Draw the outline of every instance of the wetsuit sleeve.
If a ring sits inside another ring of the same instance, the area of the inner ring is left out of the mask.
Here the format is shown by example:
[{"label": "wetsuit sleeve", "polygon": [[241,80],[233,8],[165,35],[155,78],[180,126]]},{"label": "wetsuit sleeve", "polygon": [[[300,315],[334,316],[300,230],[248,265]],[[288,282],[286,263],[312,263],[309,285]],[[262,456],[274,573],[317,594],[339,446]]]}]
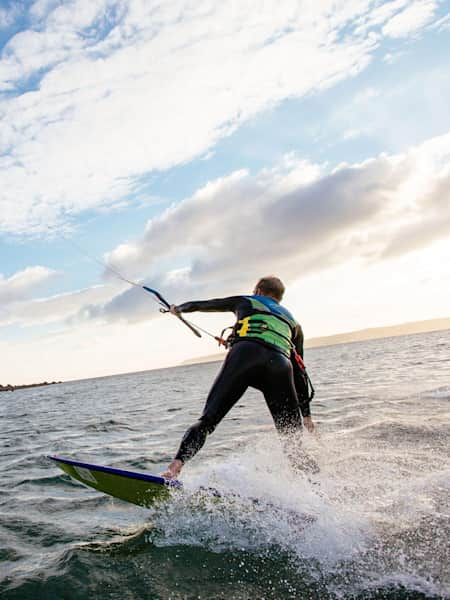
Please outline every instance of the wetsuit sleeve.
[{"label": "wetsuit sleeve", "polygon": [[304,341],[304,337],[303,332],[301,326],[297,323],[294,330],[293,335],[293,343],[296,351],[303,359],[303,355],[304,349],[303,350]]},{"label": "wetsuit sleeve", "polygon": [[[294,381],[300,408],[303,417],[308,417],[311,415],[310,406],[308,382],[305,375],[300,368],[294,357],[292,357],[293,370],[294,374]],[[304,337],[302,329],[300,325],[296,324],[293,335],[293,342],[296,352],[303,358],[304,347],[303,349],[304,341]]]},{"label": "wetsuit sleeve", "polygon": [[295,359],[292,361],[293,367],[295,388],[297,393],[298,400],[300,409],[303,417],[307,417],[311,416],[310,405],[308,382],[306,376],[300,369]]},{"label": "wetsuit sleeve", "polygon": [[242,296],[233,296],[231,297],[199,301],[186,302],[177,306],[178,312],[186,313],[199,311],[202,312],[236,312],[238,307],[244,300]]}]

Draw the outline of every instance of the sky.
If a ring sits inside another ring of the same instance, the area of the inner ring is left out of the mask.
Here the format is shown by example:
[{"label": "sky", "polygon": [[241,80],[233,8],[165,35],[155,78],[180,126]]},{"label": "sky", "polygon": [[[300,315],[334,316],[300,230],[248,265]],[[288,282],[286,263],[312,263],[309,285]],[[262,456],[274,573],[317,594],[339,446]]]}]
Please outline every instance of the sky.
[{"label": "sky", "polygon": [[[113,275],[111,268],[130,280],[157,288],[171,302],[251,293],[258,277],[276,273],[287,285],[284,303],[301,323],[307,338],[450,315],[450,13],[449,0],[331,0],[303,1],[122,0],[0,1],[0,384],[85,378],[169,366],[193,357],[218,352],[213,340],[204,335],[200,340],[170,315],[161,315],[151,296]],[[233,322],[233,314],[211,315],[198,313],[191,320],[215,333]]]}]

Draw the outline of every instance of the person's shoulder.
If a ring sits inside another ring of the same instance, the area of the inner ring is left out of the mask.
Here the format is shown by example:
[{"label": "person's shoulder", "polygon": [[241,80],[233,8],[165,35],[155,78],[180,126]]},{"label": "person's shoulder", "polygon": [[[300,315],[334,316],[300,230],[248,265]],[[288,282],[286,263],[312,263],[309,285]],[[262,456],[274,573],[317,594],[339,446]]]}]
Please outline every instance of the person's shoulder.
[{"label": "person's shoulder", "polygon": [[296,321],[295,317],[293,316],[292,312],[283,305],[282,304],[278,304],[280,310],[293,321]]},{"label": "person's shoulder", "polygon": [[253,299],[260,302],[268,308],[273,313],[283,317],[290,321],[293,325],[298,323],[295,318],[289,310],[283,305],[279,302],[273,298],[266,296],[260,296],[254,295],[252,296],[248,296],[249,300]]},{"label": "person's shoulder", "polygon": [[281,305],[280,306],[285,316],[291,321],[293,329],[295,330],[297,335],[302,335],[302,328],[299,322],[292,313],[292,312],[285,307]]}]

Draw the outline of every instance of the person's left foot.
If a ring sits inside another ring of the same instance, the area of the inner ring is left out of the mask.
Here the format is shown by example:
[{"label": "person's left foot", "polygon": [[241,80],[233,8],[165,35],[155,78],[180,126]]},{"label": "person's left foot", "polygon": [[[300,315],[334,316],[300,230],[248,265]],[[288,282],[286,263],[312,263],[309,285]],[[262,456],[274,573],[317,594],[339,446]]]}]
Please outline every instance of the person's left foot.
[{"label": "person's left foot", "polygon": [[165,472],[160,475],[166,479],[170,479],[177,478],[182,469],[183,465],[182,461],[177,459],[174,459],[170,464]]}]

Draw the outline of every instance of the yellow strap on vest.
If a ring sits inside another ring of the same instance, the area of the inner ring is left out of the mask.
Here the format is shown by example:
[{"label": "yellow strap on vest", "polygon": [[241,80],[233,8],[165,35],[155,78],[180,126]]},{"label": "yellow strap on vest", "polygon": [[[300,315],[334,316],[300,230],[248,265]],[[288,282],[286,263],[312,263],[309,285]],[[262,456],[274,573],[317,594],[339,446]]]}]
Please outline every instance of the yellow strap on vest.
[{"label": "yellow strap on vest", "polygon": [[246,336],[250,325],[250,317],[247,317],[243,319],[238,321],[238,323],[242,325],[241,326],[237,332],[237,334],[241,337]]}]

